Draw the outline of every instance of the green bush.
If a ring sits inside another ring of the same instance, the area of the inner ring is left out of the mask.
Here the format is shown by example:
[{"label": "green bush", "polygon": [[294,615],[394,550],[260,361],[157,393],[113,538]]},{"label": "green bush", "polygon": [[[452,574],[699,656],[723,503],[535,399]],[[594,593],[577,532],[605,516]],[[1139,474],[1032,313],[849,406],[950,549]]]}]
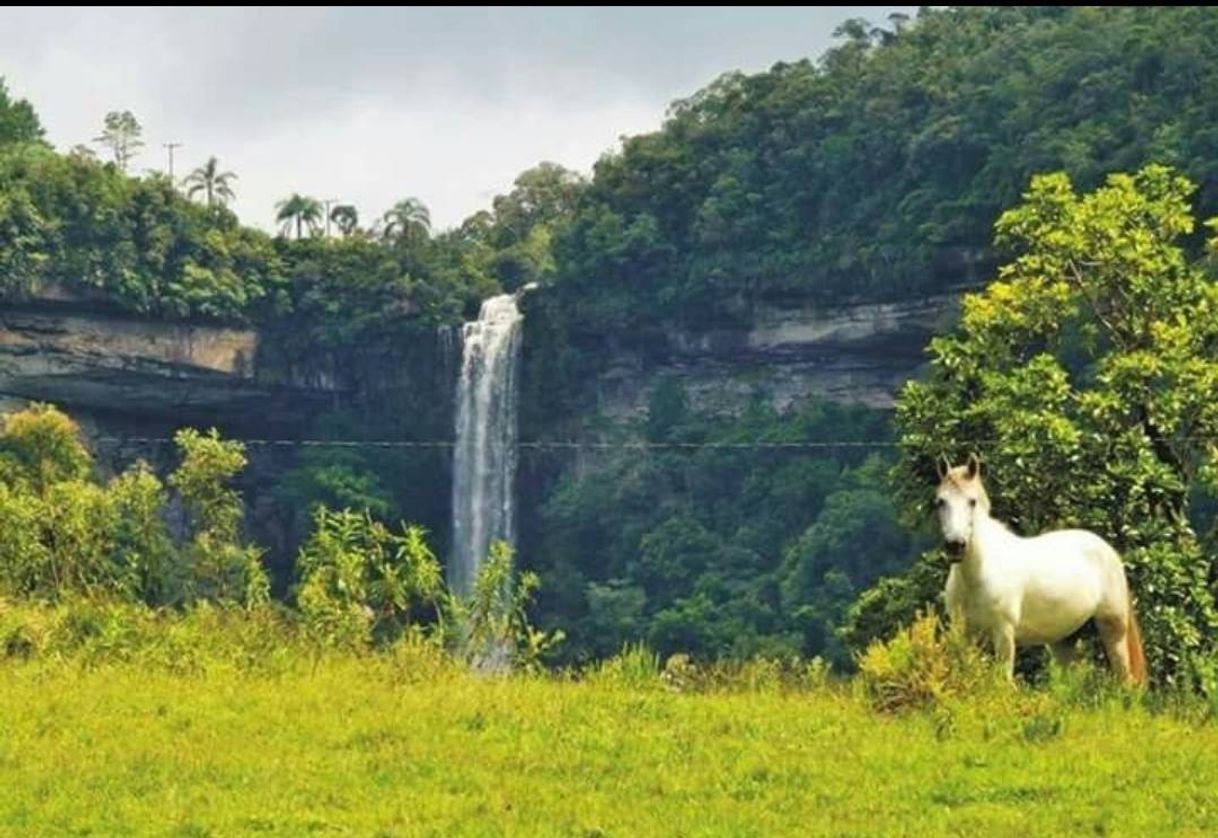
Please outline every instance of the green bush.
[{"label": "green bush", "polygon": [[269,578],[261,562],[261,549],[254,545],[243,544],[240,537],[240,523],[244,511],[239,493],[228,486],[229,481],[246,465],[243,443],[223,440],[214,428],[207,434],[188,428],[175,433],[175,442],[182,454],[182,461],[168,481],[177,490],[187,511],[190,540],[182,549],[187,572],[187,598],[262,605],[269,600]]},{"label": "green bush", "polygon": [[435,614],[441,606],[444,595],[441,566],[427,545],[421,527],[407,526],[395,533],[369,515],[348,510],[332,511],[321,505],[314,512],[314,530],[300,552],[297,562],[298,586],[296,597],[305,624],[314,637],[326,644],[350,647],[361,646],[373,640],[383,643],[398,638],[421,612]]},{"label": "green bush", "polygon": [[898,630],[889,640],[872,642],[858,662],[859,685],[873,707],[883,712],[897,712],[942,704],[945,700],[984,692],[999,681],[999,672],[982,655],[978,647],[967,639],[959,629],[945,630],[934,611],[918,615],[913,623]]},{"label": "green bush", "polygon": [[1208,264],[1189,255],[1190,239],[1197,239],[1191,207],[1194,185],[1163,166],[1150,165],[1134,174],[1111,175],[1102,187],[1081,195],[1061,172],[1034,178],[1022,204],[1003,214],[997,226],[998,240],[1017,254],[984,292],[967,295],[959,328],[931,342],[929,376],[906,385],[896,410],[902,453],[896,472],[898,493],[908,519],[929,520],[936,458],[946,451],[955,462],[981,447],[997,516],[1025,536],[1059,528],[1085,527],[1107,538],[1122,554],[1142,628],[1150,677],[1158,685],[1197,680],[1190,667],[1218,653],[1218,613],[1212,584],[1218,576],[1218,544],[1200,537],[1193,524],[1193,503],[1218,488],[1218,411],[1213,395],[1218,384],[1218,288]]},{"label": "green bush", "polygon": [[561,643],[565,635],[561,630],[547,632],[535,628],[529,620],[527,608],[540,583],[537,574],[527,571],[517,575],[513,570],[513,549],[503,541],[493,541],[487,558],[480,568],[471,594],[466,598],[451,595],[448,601],[448,612],[452,621],[449,629],[455,655],[477,669],[489,672],[501,672],[512,668],[533,671],[540,667],[543,657]]}]

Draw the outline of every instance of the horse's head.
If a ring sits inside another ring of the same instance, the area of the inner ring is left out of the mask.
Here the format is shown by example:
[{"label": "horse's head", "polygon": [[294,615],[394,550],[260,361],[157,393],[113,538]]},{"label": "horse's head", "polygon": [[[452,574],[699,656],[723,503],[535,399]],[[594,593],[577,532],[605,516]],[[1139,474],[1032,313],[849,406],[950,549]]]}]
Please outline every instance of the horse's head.
[{"label": "horse's head", "polygon": [[989,515],[990,504],[981,479],[981,463],[976,454],[970,454],[966,465],[953,467],[945,457],[941,456],[937,462],[938,473],[940,481],[936,491],[935,507],[947,551],[952,563],[962,560],[974,535],[975,523],[979,515]]}]

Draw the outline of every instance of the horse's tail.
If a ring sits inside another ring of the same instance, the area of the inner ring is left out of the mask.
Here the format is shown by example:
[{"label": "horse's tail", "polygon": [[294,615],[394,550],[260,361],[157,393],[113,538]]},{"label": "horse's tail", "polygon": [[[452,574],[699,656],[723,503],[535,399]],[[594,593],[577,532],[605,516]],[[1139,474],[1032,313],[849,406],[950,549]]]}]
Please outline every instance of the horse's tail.
[{"label": "horse's tail", "polygon": [[1147,680],[1147,667],[1143,647],[1140,628],[1136,616],[1131,595],[1128,600],[1126,641],[1130,668],[1130,676],[1133,682],[1138,685],[1145,685]]}]

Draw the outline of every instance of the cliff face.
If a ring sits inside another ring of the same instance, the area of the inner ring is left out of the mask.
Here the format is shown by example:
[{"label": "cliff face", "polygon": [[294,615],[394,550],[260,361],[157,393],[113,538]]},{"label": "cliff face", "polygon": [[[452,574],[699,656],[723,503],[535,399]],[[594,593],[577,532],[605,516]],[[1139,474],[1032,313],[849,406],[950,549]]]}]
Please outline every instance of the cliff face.
[{"label": "cliff face", "polygon": [[[284,352],[274,336],[247,329],[148,320],[112,312],[97,302],[56,296],[0,308],[0,411],[19,409],[31,400],[54,403],[77,420],[88,437],[101,475],[112,474],[143,458],[164,475],[177,465],[178,455],[169,439],[179,427],[217,427],[225,436],[254,440],[247,447],[248,465],[236,483],[245,496],[248,526],[255,540],[271,549],[270,562],[280,571],[289,566],[295,550],[290,536],[291,513],[273,498],[285,472],[299,463],[300,446],[256,442],[316,436],[359,436],[362,429],[375,438],[440,439],[451,429],[451,363],[441,356],[442,347],[426,333],[334,351]],[[448,465],[426,462],[425,485],[444,485]],[[339,410],[352,421],[330,430],[318,425]]]},{"label": "cliff face", "polygon": [[748,329],[669,333],[662,347],[616,353],[598,388],[600,410],[613,418],[631,418],[642,414],[653,386],[667,376],[681,380],[694,408],[720,413],[735,413],[757,394],[764,394],[779,410],[808,395],[844,402],[860,402],[874,407],[891,408],[904,381],[917,375],[924,362],[924,348],[931,336],[949,328],[959,309],[959,295],[951,294],[909,302],[814,308],[760,309]]},{"label": "cliff face", "polygon": [[276,383],[258,368],[260,337],[255,331],[216,326],[144,320],[51,299],[0,310],[0,400],[14,405],[30,400],[50,401],[85,419],[140,428],[175,427],[187,424],[218,424],[231,427],[293,426],[332,388]]},{"label": "cliff face", "polygon": [[[249,330],[148,320],[116,314],[84,301],[43,300],[0,309],[0,412],[32,400],[50,401],[68,411],[90,434],[100,469],[111,473],[142,457],[164,474],[177,464],[175,448],[163,441],[181,426],[218,427],[224,435],[257,440],[333,434],[378,439],[451,440],[453,388],[461,353],[451,331],[388,335],[343,349],[287,352],[274,336]],[[619,420],[641,417],[657,382],[678,377],[696,409],[735,414],[760,394],[781,409],[810,395],[889,408],[903,382],[919,371],[926,341],[949,326],[959,306],[956,295],[906,303],[756,311],[750,328],[670,333],[642,344],[602,343],[597,347],[609,364],[586,392],[596,400],[583,407]],[[300,462],[298,446],[253,444],[246,449],[251,463],[238,482],[247,502],[247,522],[256,541],[269,547],[271,563],[285,576],[295,550],[291,528],[292,512],[274,498],[284,472]],[[403,507],[445,541],[451,465],[443,448],[400,453],[395,491],[403,493]],[[555,476],[543,462],[530,457],[522,466],[518,507],[528,514]],[[549,439],[563,434],[546,422],[545,381],[532,383],[537,403],[520,406],[537,414],[521,424],[524,435]]]},{"label": "cliff face", "polygon": [[[300,430],[320,411],[358,398],[374,410],[380,394],[405,387],[427,402],[439,403],[451,400],[451,386],[429,358],[441,341],[355,353],[344,361],[322,352],[305,367],[269,369],[267,338],[252,330],[145,320],[103,312],[55,299],[0,310],[0,405],[43,399],[103,425],[145,429],[210,424],[259,436]],[[749,328],[668,333],[659,345],[608,348],[609,366],[596,384],[599,411],[615,419],[633,418],[645,410],[649,393],[660,379],[677,377],[697,408],[722,413],[734,413],[761,392],[780,409],[807,395],[890,408],[903,382],[919,372],[928,338],[948,328],[960,308],[958,294],[908,302],[816,308],[760,308]],[[425,381],[408,380],[430,368]],[[436,426],[427,434],[436,439],[444,430]]]}]

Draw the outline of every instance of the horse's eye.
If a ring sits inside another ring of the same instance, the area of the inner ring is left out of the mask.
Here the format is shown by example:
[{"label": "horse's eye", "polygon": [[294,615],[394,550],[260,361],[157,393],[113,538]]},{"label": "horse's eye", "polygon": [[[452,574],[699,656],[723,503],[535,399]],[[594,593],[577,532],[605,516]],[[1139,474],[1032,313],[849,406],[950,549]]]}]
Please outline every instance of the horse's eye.
[{"label": "horse's eye", "polygon": [[945,505],[945,499],[940,497],[936,499],[935,504],[936,508],[942,509]]},{"label": "horse's eye", "polygon": [[970,507],[974,508],[976,507],[977,503],[976,499],[970,499],[969,504],[970,502]]}]

